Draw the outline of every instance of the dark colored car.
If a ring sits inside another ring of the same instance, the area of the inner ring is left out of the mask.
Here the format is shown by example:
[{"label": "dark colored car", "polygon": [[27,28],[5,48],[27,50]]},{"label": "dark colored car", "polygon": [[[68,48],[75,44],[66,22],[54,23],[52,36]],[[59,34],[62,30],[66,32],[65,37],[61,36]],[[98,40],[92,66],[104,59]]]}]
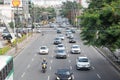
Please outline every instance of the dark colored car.
[{"label": "dark colored car", "polygon": [[75,29],[71,29],[71,32],[74,33],[75,33]]},{"label": "dark colored car", "polygon": [[57,33],[62,33],[61,30],[57,30]]},{"label": "dark colored car", "polygon": [[9,34],[7,35],[2,35],[3,39],[6,40],[11,40],[12,38],[13,37]]},{"label": "dark colored car", "polygon": [[57,75],[56,80],[72,80],[72,75],[73,73],[69,70],[71,69],[58,69],[56,73],[55,72],[56,77]]},{"label": "dark colored car", "polygon": [[75,38],[71,38],[70,40],[69,38],[69,43],[76,43],[76,42]]}]

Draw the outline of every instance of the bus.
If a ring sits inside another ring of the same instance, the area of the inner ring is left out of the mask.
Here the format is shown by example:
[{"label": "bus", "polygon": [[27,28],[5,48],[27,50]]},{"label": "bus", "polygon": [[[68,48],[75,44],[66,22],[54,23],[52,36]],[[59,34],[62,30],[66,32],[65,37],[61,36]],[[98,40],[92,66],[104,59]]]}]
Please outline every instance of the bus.
[{"label": "bus", "polygon": [[13,75],[14,71],[13,64],[13,57],[11,56],[5,56],[1,55],[0,58],[0,80],[13,80]]}]

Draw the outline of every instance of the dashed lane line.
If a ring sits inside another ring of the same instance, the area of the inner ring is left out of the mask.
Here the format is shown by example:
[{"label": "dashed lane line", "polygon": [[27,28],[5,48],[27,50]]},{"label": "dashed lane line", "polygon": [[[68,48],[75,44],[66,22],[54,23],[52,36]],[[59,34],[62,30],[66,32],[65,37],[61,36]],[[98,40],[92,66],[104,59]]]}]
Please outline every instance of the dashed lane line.
[{"label": "dashed lane line", "polygon": [[49,69],[51,70],[51,65]]},{"label": "dashed lane line", "polygon": [[53,61],[54,60],[51,60],[51,64]]},{"label": "dashed lane line", "polygon": [[48,80],[50,80],[50,76],[48,76]]},{"label": "dashed lane line", "polygon": [[71,60],[68,60],[69,63],[71,63]]},{"label": "dashed lane line", "polygon": [[101,77],[98,73],[97,76],[100,80],[101,78]]},{"label": "dashed lane line", "polygon": [[93,71],[95,68],[93,65],[92,67]]},{"label": "dashed lane line", "polygon": [[72,70],[72,66],[70,66],[70,70]]},{"label": "dashed lane line", "polygon": [[32,58],[32,61],[34,61],[34,58]]},{"label": "dashed lane line", "polygon": [[23,78],[25,74],[25,72],[20,76]]},{"label": "dashed lane line", "polygon": [[30,63],[27,67],[27,69],[30,68]]},{"label": "dashed lane line", "polygon": [[72,75],[73,80],[75,79],[74,75]]},{"label": "dashed lane line", "polygon": [[38,54],[33,55],[36,57],[37,55]]}]

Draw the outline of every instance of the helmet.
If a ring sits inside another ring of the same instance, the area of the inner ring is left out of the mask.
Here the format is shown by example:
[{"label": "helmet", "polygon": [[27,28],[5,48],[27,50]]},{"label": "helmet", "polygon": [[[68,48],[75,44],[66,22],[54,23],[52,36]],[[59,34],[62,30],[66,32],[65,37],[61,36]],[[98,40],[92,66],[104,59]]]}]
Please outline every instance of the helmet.
[{"label": "helmet", "polygon": [[44,57],[43,59],[44,63],[46,60]]}]

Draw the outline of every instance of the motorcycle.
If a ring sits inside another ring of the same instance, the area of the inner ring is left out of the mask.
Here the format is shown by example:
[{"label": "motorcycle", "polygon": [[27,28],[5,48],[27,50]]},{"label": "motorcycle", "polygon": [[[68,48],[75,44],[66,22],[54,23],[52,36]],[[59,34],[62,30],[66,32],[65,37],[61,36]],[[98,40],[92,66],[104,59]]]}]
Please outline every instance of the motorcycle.
[{"label": "motorcycle", "polygon": [[47,68],[46,64],[43,64],[42,67],[42,72],[45,73]]}]

